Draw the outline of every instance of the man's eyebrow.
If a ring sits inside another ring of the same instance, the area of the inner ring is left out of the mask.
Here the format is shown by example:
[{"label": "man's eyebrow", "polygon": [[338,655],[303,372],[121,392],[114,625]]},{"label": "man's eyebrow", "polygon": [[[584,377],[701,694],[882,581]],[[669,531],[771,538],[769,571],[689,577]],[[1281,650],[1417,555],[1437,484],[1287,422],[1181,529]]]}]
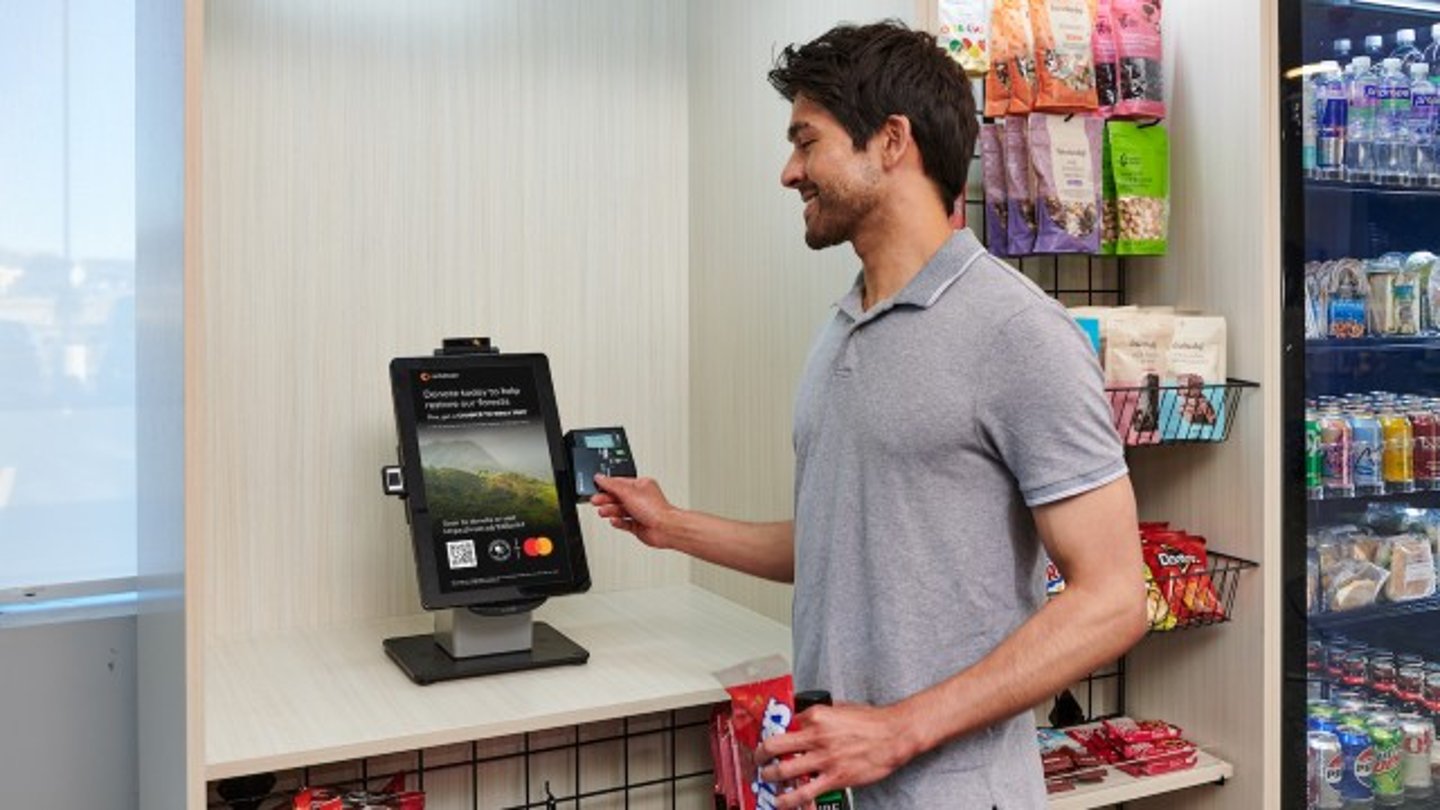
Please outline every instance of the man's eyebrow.
[{"label": "man's eyebrow", "polygon": [[802,121],[791,124],[787,130],[787,141],[793,143],[799,133],[803,130],[812,126],[807,122]]}]

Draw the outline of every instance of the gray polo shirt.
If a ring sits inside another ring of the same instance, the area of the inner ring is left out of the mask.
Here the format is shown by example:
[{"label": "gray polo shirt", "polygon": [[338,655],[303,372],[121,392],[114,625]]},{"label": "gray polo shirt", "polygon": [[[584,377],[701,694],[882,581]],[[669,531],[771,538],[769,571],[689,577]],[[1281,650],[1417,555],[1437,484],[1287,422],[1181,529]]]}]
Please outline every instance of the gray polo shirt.
[{"label": "gray polo shirt", "polygon": [[[797,689],[825,688],[839,700],[888,705],[946,679],[975,663],[1027,620],[1044,599],[1042,552],[1030,509],[1096,488],[1126,474],[1123,452],[1112,425],[1099,366],[1087,339],[1061,306],[1024,277],[986,252],[969,230],[958,231],[897,296],[862,313],[858,280],[814,345],[799,390],[795,412],[796,488],[796,572],[793,622]],[[856,792],[859,810],[914,808],[1040,810],[1046,801],[1032,720],[1028,712],[924,755],[877,785]]]}]

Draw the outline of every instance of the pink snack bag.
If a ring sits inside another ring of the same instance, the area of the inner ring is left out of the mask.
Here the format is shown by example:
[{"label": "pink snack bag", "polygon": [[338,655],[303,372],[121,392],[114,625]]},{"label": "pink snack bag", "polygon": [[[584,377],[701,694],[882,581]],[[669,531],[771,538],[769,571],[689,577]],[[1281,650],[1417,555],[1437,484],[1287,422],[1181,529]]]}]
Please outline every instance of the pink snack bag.
[{"label": "pink snack bag", "polygon": [[1118,62],[1115,44],[1112,14],[1112,0],[1097,0],[1094,31],[1092,37],[1092,41],[1099,109],[1102,118],[1112,117],[1118,98]]},{"label": "pink snack bag", "polygon": [[1162,118],[1167,114],[1163,96],[1163,81],[1161,25],[1162,0],[1112,0],[1112,16],[1118,71],[1118,96],[1114,110],[1114,116],[1125,118]]}]

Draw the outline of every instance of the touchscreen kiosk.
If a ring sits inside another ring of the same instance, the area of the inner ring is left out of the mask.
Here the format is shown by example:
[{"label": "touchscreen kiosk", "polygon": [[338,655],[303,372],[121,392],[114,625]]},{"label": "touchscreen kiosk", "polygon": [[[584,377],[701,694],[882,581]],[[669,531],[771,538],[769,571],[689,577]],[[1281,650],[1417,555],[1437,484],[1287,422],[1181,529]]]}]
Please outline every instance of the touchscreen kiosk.
[{"label": "touchscreen kiosk", "polygon": [[530,612],[548,597],[585,591],[590,585],[567,449],[561,429],[547,359],[542,354],[509,354],[451,347],[428,357],[398,358],[389,365],[401,464],[383,470],[385,491],[405,499],[423,607],[437,612],[435,634],[385,640],[386,652],[417,683],[583,662],[589,654],[549,625],[532,622]]}]

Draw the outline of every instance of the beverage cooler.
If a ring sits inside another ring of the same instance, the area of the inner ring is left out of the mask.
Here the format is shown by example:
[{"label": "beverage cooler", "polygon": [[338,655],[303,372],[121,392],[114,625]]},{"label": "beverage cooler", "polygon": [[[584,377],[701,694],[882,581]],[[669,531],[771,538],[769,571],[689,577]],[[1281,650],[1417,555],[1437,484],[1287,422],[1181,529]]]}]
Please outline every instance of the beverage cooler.
[{"label": "beverage cooler", "polygon": [[1440,252],[1440,167],[1436,160],[1436,77],[1440,70],[1440,3],[1422,0],[1281,0],[1282,162],[1285,315],[1284,640],[1283,794],[1285,808],[1440,807],[1433,768],[1440,768],[1440,751],[1434,744],[1436,717],[1440,715],[1440,598],[1436,592],[1436,561],[1440,546],[1440,274],[1433,251]]}]

